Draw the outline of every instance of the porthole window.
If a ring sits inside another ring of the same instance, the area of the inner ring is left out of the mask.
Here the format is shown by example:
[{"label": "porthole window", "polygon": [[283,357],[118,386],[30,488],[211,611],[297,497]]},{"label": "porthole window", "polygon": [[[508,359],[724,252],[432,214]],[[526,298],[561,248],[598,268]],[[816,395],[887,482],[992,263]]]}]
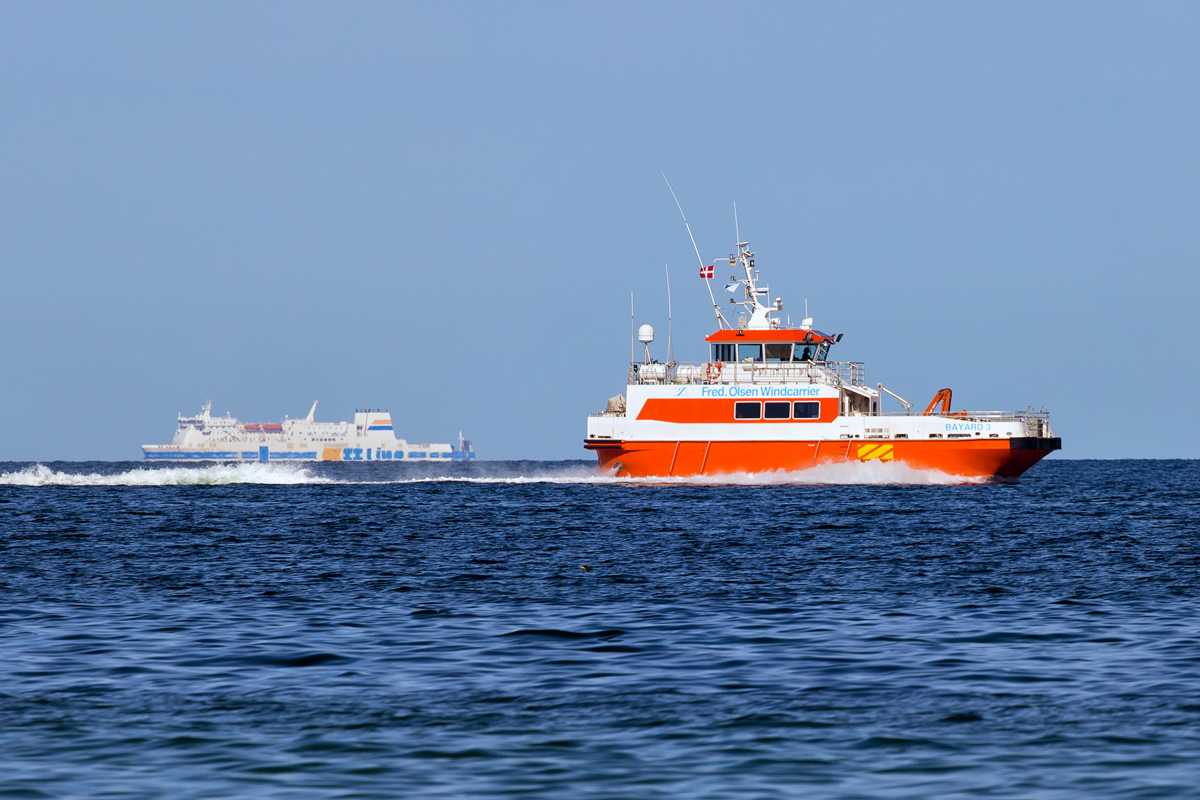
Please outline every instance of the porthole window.
[{"label": "porthole window", "polygon": [[742,420],[757,420],[761,418],[762,412],[762,404],[758,402],[737,402],[735,405],[735,418]]}]

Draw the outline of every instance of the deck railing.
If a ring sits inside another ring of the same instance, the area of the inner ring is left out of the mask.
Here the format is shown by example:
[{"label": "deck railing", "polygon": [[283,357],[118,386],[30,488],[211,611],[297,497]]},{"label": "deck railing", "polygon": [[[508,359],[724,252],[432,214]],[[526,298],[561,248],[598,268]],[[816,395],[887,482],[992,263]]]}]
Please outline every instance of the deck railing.
[{"label": "deck railing", "polygon": [[[1046,406],[1037,411],[1031,406],[1023,411],[998,411],[990,410],[980,411],[972,410],[954,411],[947,413],[932,413],[931,416],[968,422],[993,422],[1016,421],[1024,422],[1029,430],[1031,436],[1044,437],[1052,436],[1049,419],[1049,412]],[[921,412],[911,411],[909,412],[884,412],[876,416],[892,417],[899,416],[922,416]]]},{"label": "deck railing", "polygon": [[805,383],[819,383],[837,387],[844,385],[865,386],[865,368],[861,362],[694,362],[646,363],[634,362],[630,364],[628,379],[629,385],[695,385]]}]

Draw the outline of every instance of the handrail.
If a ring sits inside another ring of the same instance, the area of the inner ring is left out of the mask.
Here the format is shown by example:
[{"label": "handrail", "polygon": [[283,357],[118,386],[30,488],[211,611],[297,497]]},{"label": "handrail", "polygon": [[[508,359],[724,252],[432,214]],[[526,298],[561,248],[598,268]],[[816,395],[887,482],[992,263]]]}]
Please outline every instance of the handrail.
[{"label": "handrail", "polygon": [[912,417],[923,416],[970,421],[1004,421],[1030,419],[1049,419],[1049,411],[1034,411],[1030,410],[1018,411],[982,410],[984,411],[965,410],[946,413],[933,413],[925,415],[920,412],[882,412],[871,416],[897,417],[912,416]]},{"label": "handrail", "polygon": [[[628,376],[628,385],[703,385],[781,383],[789,382],[804,383],[820,383],[836,387],[844,385],[865,386],[865,368],[862,362],[807,362],[671,362],[666,364],[631,362]],[[715,363],[720,365],[719,373],[715,368]]]}]

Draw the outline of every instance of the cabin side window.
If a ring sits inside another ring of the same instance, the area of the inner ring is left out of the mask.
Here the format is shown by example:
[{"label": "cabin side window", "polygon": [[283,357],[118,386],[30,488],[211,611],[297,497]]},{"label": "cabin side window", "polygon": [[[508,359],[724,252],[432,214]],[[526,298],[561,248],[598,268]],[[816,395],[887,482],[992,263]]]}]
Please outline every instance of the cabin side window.
[{"label": "cabin side window", "polygon": [[735,402],[735,418],[741,420],[757,420],[761,418],[762,410],[762,404],[759,402]]},{"label": "cabin side window", "polygon": [[736,360],[735,353],[735,349],[736,345],[732,344],[712,344],[712,362],[730,362]]},{"label": "cabin side window", "polygon": [[769,401],[764,403],[764,419],[786,420],[789,419],[790,403],[786,401]]},{"label": "cabin side window", "polygon": [[744,362],[762,362],[762,344],[738,344],[738,360]]},{"label": "cabin side window", "polygon": [[816,353],[816,347],[811,344],[806,344],[798,343],[794,345],[794,361],[812,361]]},{"label": "cabin side window", "polygon": [[811,402],[798,401],[793,403],[793,419],[809,419],[814,420],[820,418],[820,406],[819,402]]},{"label": "cabin side window", "polygon": [[819,361],[826,361],[830,346],[830,342],[823,342],[817,347],[816,360]]},{"label": "cabin side window", "polygon": [[792,343],[770,343],[765,345],[765,360],[768,362],[773,362],[790,361],[792,356]]}]

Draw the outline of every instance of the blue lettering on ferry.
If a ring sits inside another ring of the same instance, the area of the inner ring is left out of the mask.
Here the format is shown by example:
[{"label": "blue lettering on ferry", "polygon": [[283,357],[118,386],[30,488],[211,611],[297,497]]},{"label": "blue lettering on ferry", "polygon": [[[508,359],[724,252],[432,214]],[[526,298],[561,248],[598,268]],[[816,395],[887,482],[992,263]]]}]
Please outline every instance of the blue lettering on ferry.
[{"label": "blue lettering on ferry", "polygon": [[769,398],[806,398],[819,397],[820,391],[819,387],[768,386],[742,387],[737,385],[726,387],[701,387],[701,397]]},{"label": "blue lettering on ferry", "polygon": [[759,388],[762,397],[815,397],[819,395],[819,389],[815,387],[788,387],[764,386]]},{"label": "blue lettering on ferry", "polygon": [[144,453],[144,460],[239,460],[240,451],[227,452],[199,451],[174,451],[163,453]]}]

